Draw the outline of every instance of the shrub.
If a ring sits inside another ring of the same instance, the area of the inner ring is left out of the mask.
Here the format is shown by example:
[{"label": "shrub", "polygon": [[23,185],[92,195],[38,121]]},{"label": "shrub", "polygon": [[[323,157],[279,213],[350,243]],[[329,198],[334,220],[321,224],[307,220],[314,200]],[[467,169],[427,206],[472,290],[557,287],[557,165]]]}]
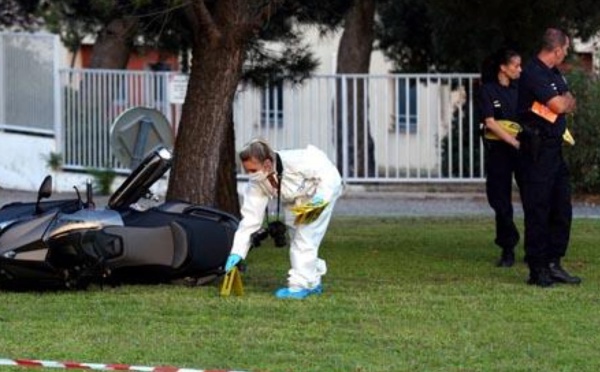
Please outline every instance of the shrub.
[{"label": "shrub", "polygon": [[63,162],[63,158],[61,153],[54,152],[50,152],[45,158],[46,162],[46,166],[52,170],[53,171],[58,171],[62,168]]},{"label": "shrub", "polygon": [[570,88],[577,99],[577,109],[574,115],[568,115],[568,127],[576,141],[575,146],[566,148],[564,152],[566,160],[569,165],[574,193],[600,193],[600,127],[597,122],[600,118],[600,81],[597,76],[593,76],[579,69],[575,69],[567,74]]},{"label": "shrub", "polygon": [[94,189],[101,195],[109,195],[111,192],[112,184],[117,174],[113,169],[107,168],[102,169],[88,169],[88,173],[92,175],[94,179]]}]

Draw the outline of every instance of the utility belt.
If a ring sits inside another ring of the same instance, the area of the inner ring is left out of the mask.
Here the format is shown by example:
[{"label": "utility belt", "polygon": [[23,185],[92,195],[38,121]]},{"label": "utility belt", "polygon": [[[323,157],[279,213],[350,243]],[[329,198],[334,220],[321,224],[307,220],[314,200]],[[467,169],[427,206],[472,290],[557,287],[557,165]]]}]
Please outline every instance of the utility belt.
[{"label": "utility belt", "polygon": [[567,127],[561,136],[552,136],[548,135],[542,131],[535,125],[524,125],[522,131],[517,135],[518,141],[527,140],[535,137],[539,137],[539,142],[546,144],[560,144],[569,145],[573,146],[576,142]]},{"label": "utility belt", "polygon": [[545,133],[543,133],[537,125],[530,125],[524,124],[522,130],[517,137],[521,145],[520,150],[524,153],[530,155],[534,163],[538,161],[541,152],[543,148],[551,149],[552,148],[558,148],[565,144],[565,143],[570,144],[569,139],[574,144],[572,137],[566,129],[562,136],[550,136]]}]

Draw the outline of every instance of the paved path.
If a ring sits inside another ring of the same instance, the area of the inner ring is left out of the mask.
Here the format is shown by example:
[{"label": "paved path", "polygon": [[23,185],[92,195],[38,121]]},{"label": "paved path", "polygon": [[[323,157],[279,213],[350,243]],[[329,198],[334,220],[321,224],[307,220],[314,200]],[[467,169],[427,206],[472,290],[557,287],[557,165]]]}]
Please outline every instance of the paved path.
[{"label": "paved path", "polygon": [[[488,203],[484,193],[456,193],[438,192],[428,193],[406,192],[364,192],[354,193],[350,192],[341,198],[336,207],[336,213],[343,215],[388,216],[493,216],[493,212]],[[600,218],[600,205],[580,202],[573,202],[573,209],[574,217]],[[514,204],[515,216],[523,216],[523,211],[520,203],[517,198]]]},{"label": "paved path", "polygon": [[[422,193],[418,192],[409,192],[348,190],[337,203],[334,215],[357,216],[489,216],[494,216],[488,204],[484,194],[480,192],[464,192],[459,193],[441,192]],[[37,196],[34,192],[0,189],[0,206],[15,201],[25,201],[34,202]],[[573,202],[574,217],[600,218],[600,205],[580,202]],[[103,206],[107,204],[108,197],[95,197],[96,206]],[[74,198],[73,194],[56,194],[51,199]],[[515,202],[515,212],[516,216],[522,216],[522,209],[520,203]]]}]

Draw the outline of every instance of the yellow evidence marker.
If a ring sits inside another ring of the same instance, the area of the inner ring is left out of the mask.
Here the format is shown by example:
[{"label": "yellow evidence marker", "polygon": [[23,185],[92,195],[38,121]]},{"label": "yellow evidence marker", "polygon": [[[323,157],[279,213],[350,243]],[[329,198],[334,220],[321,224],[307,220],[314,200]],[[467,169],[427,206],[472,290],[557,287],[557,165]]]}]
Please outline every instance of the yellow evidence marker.
[{"label": "yellow evidence marker", "polygon": [[243,285],[242,283],[241,274],[236,266],[229,272],[225,276],[223,282],[221,286],[220,293],[221,296],[229,296],[233,289],[233,293],[238,296],[243,296]]}]

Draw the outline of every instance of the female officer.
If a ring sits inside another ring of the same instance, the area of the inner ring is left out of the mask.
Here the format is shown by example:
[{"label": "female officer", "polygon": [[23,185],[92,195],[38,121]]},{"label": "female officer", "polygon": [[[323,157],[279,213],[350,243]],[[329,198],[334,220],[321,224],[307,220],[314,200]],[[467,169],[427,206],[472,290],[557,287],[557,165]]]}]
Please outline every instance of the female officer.
[{"label": "female officer", "polygon": [[497,265],[501,267],[511,267],[514,263],[514,249],[519,240],[519,233],[513,220],[512,193],[512,186],[513,174],[519,188],[521,183],[521,174],[518,155],[519,143],[516,136],[521,127],[516,123],[517,113],[517,91],[516,80],[520,77],[521,67],[521,57],[514,51],[507,49],[503,49],[498,51],[484,62],[482,73],[482,85],[480,89],[478,104],[484,129],[484,141],[486,149],[486,192],[489,203],[495,213],[496,236],[495,243],[503,250]]},{"label": "female officer", "polygon": [[272,198],[279,198],[282,203],[290,206],[296,210],[314,210],[311,216],[299,215],[296,219],[290,246],[290,254],[291,268],[288,273],[287,287],[281,288],[274,293],[277,298],[293,298],[300,299],[322,292],[321,278],[326,272],[326,262],[318,257],[319,246],[324,236],[331,217],[334,205],[342,190],[342,183],[340,175],[336,167],[322,151],[310,145],[303,149],[289,150],[274,152],[266,141],[253,139],[239,154],[242,164],[250,178],[245,191],[241,210],[242,218],[235,234],[232,249],[224,270],[229,271],[247,255],[251,242],[251,235],[261,227],[268,202]]}]

